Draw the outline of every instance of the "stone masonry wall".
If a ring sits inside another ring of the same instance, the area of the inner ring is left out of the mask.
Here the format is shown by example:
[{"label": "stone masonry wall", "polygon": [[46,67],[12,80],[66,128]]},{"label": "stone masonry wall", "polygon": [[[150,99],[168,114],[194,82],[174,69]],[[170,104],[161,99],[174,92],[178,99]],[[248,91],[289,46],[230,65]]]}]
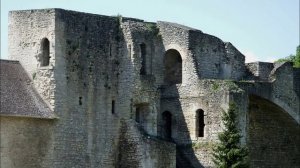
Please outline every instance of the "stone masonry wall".
[{"label": "stone masonry wall", "polygon": [[230,79],[237,80],[241,79],[244,75],[245,71],[245,57],[230,43],[225,43],[221,40],[216,37],[197,31],[190,31],[190,36],[189,34],[190,39],[189,48],[191,51],[195,60],[197,74],[199,79],[206,79],[204,78],[213,79]]},{"label": "stone masonry wall", "polygon": [[[164,111],[169,111],[172,115],[172,140],[178,145],[177,150],[180,150],[189,160],[195,167],[203,166],[205,167],[209,167],[213,166],[210,153],[211,153],[212,147],[217,141],[217,134],[222,130],[221,115],[222,111],[227,109],[230,98],[230,91],[238,89],[234,83],[229,81],[213,80],[199,80],[198,82],[188,87],[169,86],[161,90],[162,95],[161,102],[161,112],[158,119],[160,127],[159,131],[160,135],[163,129],[163,125],[161,116]],[[204,130],[204,137],[200,137],[196,136],[196,111],[201,108],[204,112],[204,121],[205,125]]]},{"label": "stone masonry wall", "polygon": [[[190,41],[190,46],[192,50],[195,61],[197,63],[198,77],[201,79],[209,78],[212,79],[216,79],[221,77],[221,62],[223,58],[226,58],[226,53],[225,49],[224,44],[221,40],[216,37],[206,34],[198,32],[191,32]],[[225,75],[230,76],[230,73]],[[231,71],[230,69],[229,72]]]},{"label": "stone masonry wall", "polygon": [[258,78],[258,80],[264,81],[268,81],[269,80],[269,76],[274,67],[274,64],[273,63],[261,62],[252,62],[254,63],[249,63],[247,64],[247,68],[254,76]]},{"label": "stone masonry wall", "polygon": [[293,81],[298,79],[294,77],[293,72],[293,68],[291,63],[285,63],[280,66],[276,69],[274,68],[271,73],[270,78],[274,80],[272,84],[272,87],[271,98],[267,98],[282,108],[289,113],[289,115],[293,117],[299,125],[300,121],[300,96],[298,95],[297,94],[296,89]]},{"label": "stone masonry wall", "polygon": [[[118,116],[123,112],[119,110],[119,100],[115,97],[117,90],[117,77],[118,67],[117,58],[119,50],[117,40],[120,40],[119,27],[118,19],[109,17],[62,10],[57,10],[56,15],[56,28],[57,40],[59,44],[56,49],[57,57],[60,61],[55,66],[55,72],[54,77],[57,85],[57,89],[55,105],[55,110],[60,118],[55,127],[55,145],[53,162],[53,166],[59,167],[63,165],[66,167],[114,167],[115,163],[116,147],[119,123]],[[115,100],[115,114],[112,113],[112,101]]]},{"label": "stone masonry wall", "polygon": [[[35,84],[38,91],[42,97],[50,106],[53,110],[54,103],[54,99],[55,85],[53,77],[53,70],[55,62],[55,31],[54,33],[55,25],[55,9],[46,9],[44,10],[35,10],[13,11],[9,13],[9,56],[11,59],[18,60],[25,69],[30,77],[33,79]],[[44,38],[48,39],[50,43],[49,49],[50,51],[50,62],[49,66],[43,67],[40,66],[40,60],[39,56],[41,53],[41,43]]]},{"label": "stone masonry wall", "polygon": [[[156,61],[159,62],[164,63],[164,57],[167,50],[173,49],[177,50],[180,54],[182,61],[182,84],[180,85],[187,85],[185,84],[196,82],[196,66],[195,66],[191,51],[189,49],[189,32],[191,28],[177,24],[173,23],[165,22],[158,22],[159,34],[162,38],[163,47],[163,53],[162,57],[158,60]],[[159,74],[163,73],[164,71],[164,67],[163,67]]]},{"label": "stone masonry wall", "polygon": [[53,140],[52,136],[53,132],[53,125],[54,121],[52,120],[32,118],[14,117],[8,117],[0,116],[0,130],[1,134],[0,139],[1,139],[0,144],[1,152],[0,161],[1,159],[0,166],[2,168],[31,168],[52,167],[48,161],[52,156],[52,148]]},{"label": "stone masonry wall", "polygon": [[176,151],[175,144],[169,142],[163,141],[148,135],[141,133],[143,132],[139,126],[132,122],[123,120],[122,122],[120,138],[119,147],[118,163],[117,167],[124,168],[130,167],[135,168],[162,168],[171,167],[176,168]]},{"label": "stone masonry wall", "polygon": [[300,95],[300,68],[294,68],[293,71],[293,77],[294,85],[294,89],[298,96]]},{"label": "stone masonry wall", "polygon": [[[227,110],[230,101],[237,102],[239,113],[239,127],[243,136],[242,143],[253,144],[252,152],[256,150],[264,151],[266,147],[257,145],[265,141],[260,135],[274,137],[273,143],[282,153],[275,153],[273,157],[278,158],[288,155],[283,162],[291,166],[299,164],[288,152],[293,151],[297,157],[299,144],[286,147],[281,145],[296,138],[290,131],[298,132],[295,121],[299,123],[299,95],[296,88],[298,81],[297,74],[290,65],[256,64],[248,64],[248,71],[252,73],[251,79],[259,79],[260,82],[232,82],[247,77],[244,56],[233,46],[215,37],[189,27],[167,22],[152,23],[130,18],[104,16],[57,9],[47,9],[45,10],[10,11],[9,36],[9,52],[12,59],[19,60],[34,81],[36,88],[58,117],[55,121],[24,119],[1,118],[1,124],[8,125],[1,129],[1,146],[5,151],[1,158],[9,156],[3,164],[10,166],[14,164],[18,167],[23,164],[27,167],[84,167],[88,168],[99,167],[111,168],[116,167],[175,167],[176,161],[183,165],[191,165],[195,167],[213,167],[210,153],[212,147],[217,141],[217,134],[222,131],[221,114],[223,110]],[[170,85],[164,84],[165,60],[165,53],[171,49],[178,51],[182,60],[182,83]],[[161,140],[164,129],[163,112],[168,111],[172,114],[171,139],[176,145],[176,152],[174,144]],[[44,37],[50,41],[50,65],[45,67],[40,67],[41,41]],[[199,108],[204,111],[204,137],[197,137],[196,132],[196,112]],[[257,104],[256,100],[248,99],[248,96],[253,94],[269,100],[275,104]],[[26,152],[18,154],[22,148],[27,149],[30,140],[34,143],[30,147],[35,149],[30,153]],[[267,124],[268,133],[256,129],[256,124]],[[289,132],[275,126],[286,121],[290,123],[285,125]],[[141,74],[143,52],[145,56],[145,72]],[[254,166],[262,162],[252,154]],[[135,121],[140,106],[142,110],[139,121]],[[280,139],[278,133],[287,135],[287,139]],[[267,113],[269,116],[259,116],[257,111]],[[274,150],[261,157],[266,160]],[[271,107],[275,113],[271,115],[267,107]],[[33,148],[44,144],[46,148]],[[21,147],[11,148],[17,143]],[[270,165],[275,165],[276,161],[270,161]],[[282,111],[288,113],[280,114],[274,114]],[[22,132],[26,137],[19,137]]]},{"label": "stone masonry wall", "polygon": [[[153,33],[147,29],[145,25],[138,20],[134,23],[132,27],[127,28],[126,21],[130,21],[130,18],[112,17],[101,16],[75,12],[58,10],[56,33],[61,35],[56,39],[61,42],[57,47],[58,58],[62,60],[57,63],[55,76],[57,83],[57,89],[65,90],[56,94],[56,109],[61,117],[56,129],[56,145],[54,163],[58,165],[90,167],[113,167],[117,166],[119,135],[123,133],[119,122],[123,118],[134,123],[134,108],[140,104],[149,104],[149,110],[143,127],[147,134],[156,135],[156,116],[159,103],[157,100],[158,94],[151,76],[151,63],[147,68],[148,76],[140,76],[140,57],[139,45],[143,42],[150,47],[146,49],[151,59],[151,48],[152,43],[145,40],[148,36],[153,36]],[[112,111],[112,101],[115,101],[114,113]],[[160,149],[160,152],[166,152],[167,149]],[[153,146],[154,150],[159,145],[157,144]],[[139,34],[135,34],[135,31],[139,31]],[[148,63],[152,60],[147,58]],[[136,39],[136,41],[131,41],[131,39]],[[139,164],[143,161],[138,160]]]},{"label": "stone masonry wall", "polygon": [[300,165],[299,161],[300,153],[299,145],[300,139],[300,134],[299,126],[295,120],[286,112],[279,107],[272,103],[264,99],[261,99],[257,97],[250,97],[249,114],[249,135],[248,144],[250,153],[251,167],[296,167]]},{"label": "stone masonry wall", "polygon": [[[224,58],[227,58],[222,60],[226,62],[223,65],[224,67],[222,71],[223,71],[223,75],[222,75],[224,78],[225,79],[241,80],[243,78],[244,78],[246,72],[245,61],[245,56],[232,45],[231,43],[227,42],[226,44],[225,42],[226,56],[228,56]],[[231,76],[227,76],[226,73],[227,69],[230,70],[231,70],[230,75]],[[230,66],[229,67],[229,68],[226,67]]]},{"label": "stone masonry wall", "polygon": [[[156,67],[154,61],[155,61],[154,57],[157,55],[156,52],[158,38],[156,33],[157,29],[155,24],[151,23],[133,20],[129,20],[124,18],[124,22],[121,24],[126,43],[129,51],[125,57],[120,57],[120,60],[122,60],[120,67],[121,71],[119,83],[120,99],[124,99],[124,104],[127,111],[130,111],[130,116],[127,116],[127,118],[136,119],[136,110],[140,105],[144,105],[148,106],[148,111],[141,114],[144,119],[141,124],[144,125],[144,129],[151,135],[157,135],[157,112],[159,108],[159,94],[157,90],[157,79],[155,74],[153,74],[153,68]],[[141,44],[145,45],[145,51],[146,55],[145,58],[145,62],[146,74],[140,74],[142,66]],[[123,95],[128,95],[128,97],[121,96]],[[129,103],[132,106],[128,106]]]}]

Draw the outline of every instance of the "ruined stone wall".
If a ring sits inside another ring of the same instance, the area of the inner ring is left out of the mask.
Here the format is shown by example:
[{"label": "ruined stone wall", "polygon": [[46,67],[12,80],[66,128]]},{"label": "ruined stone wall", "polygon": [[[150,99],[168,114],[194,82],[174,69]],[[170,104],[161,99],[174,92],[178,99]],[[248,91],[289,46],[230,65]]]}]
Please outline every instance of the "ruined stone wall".
[{"label": "ruined stone wall", "polygon": [[147,168],[151,167],[156,168],[164,168],[169,167],[176,168],[176,151],[175,144],[157,139],[157,138],[150,136],[145,133],[140,126],[135,123],[131,122],[131,120],[122,120],[120,139],[119,146],[118,163],[117,167],[124,168],[130,167],[135,168],[141,168],[139,167]]},{"label": "ruined stone wall", "polygon": [[233,45],[229,43],[225,43],[221,40],[216,37],[197,31],[190,31],[190,36],[189,34],[190,39],[189,48],[192,52],[197,68],[197,74],[199,79],[230,79],[237,80],[241,79],[244,75],[245,71],[245,58]]},{"label": "ruined stone wall", "polygon": [[294,77],[293,72],[293,68],[291,63],[285,63],[278,67],[273,69],[271,73],[270,78],[273,79],[272,87],[271,98],[267,98],[282,108],[286,111],[295,119],[298,124],[300,123],[300,96],[298,95],[297,94],[296,89],[294,85],[294,80],[298,81],[296,80],[298,79]]},{"label": "ruined stone wall", "polygon": [[[60,118],[55,127],[55,145],[53,162],[53,166],[78,167],[114,167],[115,161],[116,147],[119,123],[118,118],[121,112],[118,107],[118,101],[115,97],[117,90],[117,77],[118,67],[117,58],[119,50],[117,40],[121,40],[119,32],[119,24],[117,19],[109,17],[62,10],[57,10],[56,17],[56,28],[57,40],[59,43],[56,48],[56,53],[57,57],[60,61],[55,65],[55,72],[54,77],[57,84],[57,90],[55,98],[55,110]],[[115,100],[115,112],[112,114],[112,101]]]},{"label": "ruined stone wall", "polygon": [[[39,56],[41,46],[28,50],[12,45],[10,51],[11,57],[25,64],[25,69],[32,74],[36,86],[45,101],[49,103],[59,119],[54,123],[52,137],[53,141],[51,155],[41,165],[45,166],[50,165],[54,167],[64,166],[69,167],[115,167],[117,163],[120,123],[121,118],[129,119],[134,123],[135,108],[141,104],[148,104],[149,110],[145,117],[145,123],[141,123],[146,134],[157,135],[157,124],[156,119],[159,108],[159,93],[156,88],[156,80],[152,72],[152,62],[156,49],[161,50],[157,34],[157,29],[152,27],[153,23],[145,23],[140,20],[125,18],[123,22],[121,17],[110,17],[56,9],[49,10],[17,11],[12,13],[10,30],[12,39],[16,36],[14,31],[32,36],[35,43],[41,44],[41,39],[46,38],[50,41],[50,65],[45,67],[40,66]],[[167,148],[165,149],[157,143],[149,143],[147,150],[143,148],[143,152],[152,151],[156,153],[147,158],[149,163],[151,159],[160,161],[157,154],[167,152]],[[27,29],[17,29],[21,25],[35,25],[42,17],[45,21],[43,25],[46,30],[51,29],[50,36],[40,30],[34,31]],[[146,44],[147,61],[146,74],[140,76],[141,60],[140,43]],[[126,20],[136,22],[126,27]],[[27,57],[32,60],[30,65],[26,64]],[[51,25],[46,23],[47,19],[51,19]],[[17,57],[19,53],[26,54],[21,57]],[[28,41],[25,37],[21,36],[21,40]]]},{"label": "ruined stone wall", "polygon": [[9,14],[9,57],[14,60],[18,60],[30,75],[31,76],[36,70],[39,65],[38,59],[38,55],[40,52],[40,43],[43,38],[48,38],[50,42],[50,65],[53,65],[54,61],[54,45],[55,11],[54,9],[46,9],[44,10],[33,10],[15,11],[11,11]]},{"label": "ruined stone wall", "polygon": [[[124,99],[125,104],[124,110],[131,111],[128,114],[127,118],[136,119],[136,110],[139,106],[143,105],[147,106],[148,110],[143,112],[142,116],[144,121],[140,121],[144,128],[147,132],[152,135],[157,135],[157,112],[159,108],[159,93],[157,90],[157,84],[160,77],[153,73],[153,69],[157,60],[153,59],[158,55],[155,48],[159,48],[158,42],[157,29],[155,24],[151,23],[133,20],[129,20],[124,17],[124,21],[121,26],[123,30],[123,32],[128,49],[127,55],[123,57],[120,57],[121,63],[120,70],[119,91],[120,99]],[[141,45],[145,45],[145,66],[146,72],[143,74],[141,74],[142,62],[142,51]],[[127,94],[127,97],[122,96]],[[128,106],[129,103],[132,106]]]},{"label": "ruined stone wall", "polygon": [[214,79],[221,78],[221,63],[222,59],[226,57],[225,49],[224,44],[221,40],[216,37],[206,34],[198,32],[191,32],[190,41],[191,48],[193,52],[193,55],[197,64],[198,75],[200,79],[211,78],[209,79]]},{"label": "ruined stone wall", "polygon": [[[217,141],[217,134],[222,131],[221,114],[223,110],[227,110],[230,99],[230,90],[234,90],[238,89],[233,82],[229,81],[213,80],[199,80],[198,82],[193,84],[195,86],[190,86],[191,89],[184,87],[173,86],[164,88],[161,91],[162,95],[161,102],[161,111],[159,119],[159,133],[162,134],[163,130],[163,120],[161,116],[164,111],[169,111],[172,115],[172,139],[178,145],[177,149],[195,166],[204,166],[206,167],[213,166],[212,158],[210,154],[213,146]],[[196,134],[196,111],[201,108],[204,112],[204,121],[205,125],[204,130],[204,137],[198,137]]]},{"label": "ruined stone wall", "polygon": [[245,56],[229,42],[225,42],[226,57],[222,59],[223,63],[222,74],[221,76],[225,79],[241,80],[242,79],[245,77],[246,70],[245,63]]},{"label": "ruined stone wall", "polygon": [[[13,11],[9,13],[9,56],[11,59],[18,60],[25,69],[30,77],[33,79],[35,84],[38,91],[42,97],[51,107],[53,110],[54,100],[55,85],[53,77],[53,70],[55,62],[55,31],[54,33],[55,25],[55,9],[46,9],[44,10],[35,10]],[[42,48],[41,43],[44,38],[48,39],[50,43],[49,48],[49,54],[50,58],[49,62],[49,66],[41,67],[41,60],[40,56],[42,52]],[[40,78],[37,80],[35,79]]]},{"label": "ruined stone wall", "polygon": [[274,67],[274,64],[273,63],[261,62],[252,62],[254,63],[250,63],[246,64],[248,70],[256,77],[257,77],[257,80],[263,81],[267,81],[269,80],[269,76]]},{"label": "ruined stone wall", "polygon": [[258,97],[250,96],[249,113],[249,136],[248,143],[250,154],[250,161],[251,167],[296,167],[300,165],[299,161],[300,153],[299,146],[300,138],[300,134],[299,126],[295,120],[286,112],[282,109],[274,104],[264,99]]},{"label": "ruined stone wall", "polygon": [[[228,86],[230,82],[214,81],[204,80],[199,82],[199,79],[211,78],[240,79],[244,74],[244,60],[244,56],[239,53],[233,46],[229,46],[225,50],[225,44],[220,40],[212,36],[206,35],[199,31],[183,26],[171,23],[163,22],[158,22],[158,26],[161,34],[165,51],[169,49],[176,49],[180,54],[182,58],[182,84],[170,85],[165,85],[160,88],[161,94],[160,112],[158,115],[158,124],[159,135],[163,137],[165,129],[163,114],[166,110],[172,114],[172,124],[171,133],[172,139],[177,145],[177,157],[186,157],[189,163],[196,167],[203,166],[213,166],[210,154],[211,148],[217,139],[217,133],[222,130],[221,117],[222,110],[227,108],[229,100]],[[196,110],[203,109],[205,116],[205,124],[204,137],[198,137],[196,134]],[[224,62],[228,63],[231,67],[225,72],[226,67],[223,66]],[[177,158],[179,162],[182,159]]]},{"label": "ruined stone wall", "polygon": [[[21,159],[15,164],[36,167],[125,167],[175,167],[175,160],[180,161],[184,165],[192,165],[196,167],[209,167],[213,166],[210,153],[212,147],[217,140],[217,134],[222,131],[221,114],[223,110],[227,110],[229,101],[237,102],[239,114],[239,127],[243,136],[242,141],[243,145],[248,142],[258,144],[262,139],[256,140],[257,136],[253,134],[252,119],[260,123],[261,116],[247,112],[248,96],[254,94],[270,100],[282,108],[299,123],[299,95],[296,87],[299,82],[297,77],[298,71],[294,71],[294,76],[291,65],[275,65],[267,63],[261,64],[248,64],[248,71],[253,73],[260,81],[255,83],[247,82],[238,84],[228,80],[211,80],[222,79],[241,80],[245,75],[244,56],[233,46],[229,43],[225,43],[218,38],[188,27],[172,23],[164,22],[152,23],[130,18],[112,17],[56,9],[42,10],[14,11],[10,13],[9,49],[10,57],[19,60],[33,79],[37,89],[59,118],[50,124],[46,122],[39,128],[34,128],[40,121],[23,120],[13,127],[11,119],[1,119],[8,127],[4,129],[5,135],[4,148],[8,150],[10,136],[17,139],[12,144],[24,140],[9,132],[16,130],[20,132],[24,131],[28,136],[24,142],[20,143],[22,147],[40,132],[45,131],[41,135],[48,134],[50,128],[48,141],[40,137],[34,143],[46,144],[47,148],[32,153],[25,157],[38,159],[30,163]],[[182,83],[167,85],[164,80],[165,67],[164,63],[166,54],[171,49],[178,51],[182,60]],[[163,114],[166,110],[172,114],[171,138],[177,145],[177,158],[175,159],[175,145],[165,142],[153,137],[163,137],[164,127]],[[41,45],[44,38],[48,39],[50,43],[50,65],[41,67],[40,55],[42,54]],[[199,108],[204,111],[204,136],[199,138],[196,134],[196,112]],[[276,132],[271,122],[269,129],[271,134]],[[39,154],[43,155],[46,150],[48,154],[43,157],[35,157]],[[4,165],[10,165],[13,161],[7,160]],[[273,141],[276,146],[284,141]],[[24,156],[16,154],[15,160]],[[282,149],[285,153],[293,149]],[[186,164],[179,158],[186,158]],[[139,109],[142,114],[137,118]],[[143,63],[145,71],[141,73]],[[19,147],[13,153],[19,152]]]},{"label": "ruined stone wall", "polygon": [[[129,27],[122,23],[122,18],[118,17],[113,18],[103,16],[86,14],[68,11],[68,12],[61,11],[57,15],[57,25],[62,25],[55,30],[61,35],[57,41],[65,41],[59,47],[58,51],[64,59],[57,64],[57,80],[61,90],[64,87],[65,91],[57,95],[59,101],[56,105],[57,109],[62,117],[57,128],[57,146],[55,162],[56,165],[64,164],[70,166],[75,164],[85,167],[115,167],[118,163],[118,144],[123,133],[120,129],[120,119],[123,118],[134,122],[134,114],[136,105],[143,104],[148,104],[149,108],[148,115],[145,119],[147,123],[143,127],[147,134],[156,135],[156,116],[158,107],[157,90],[153,87],[154,83],[151,76],[151,64],[147,64],[147,73],[150,75],[140,76],[140,69],[141,65],[140,56],[140,44],[142,43],[151,48],[146,48],[147,56],[147,62],[151,62],[151,50],[152,42],[148,39],[153,33],[147,29],[143,23],[134,23],[133,26]],[[147,158],[148,162],[161,159],[155,155]],[[156,152],[156,154],[167,151],[160,146],[161,150]],[[150,147],[154,150],[161,145],[157,144]],[[115,101],[114,113],[112,111],[112,101]],[[137,137],[133,136],[132,140],[137,142]],[[60,72],[65,72],[63,77]],[[138,164],[143,163],[139,159]],[[72,125],[77,125],[75,129]],[[70,163],[65,161],[70,159]],[[65,65],[61,64],[65,61]],[[71,161],[75,159],[77,162]],[[144,152],[149,151],[144,149]]]},{"label": "ruined stone wall", "polygon": [[273,68],[268,76],[268,81],[261,81],[261,80],[254,82],[255,81],[249,82],[245,81],[240,83],[244,90],[246,90],[248,95],[256,95],[266,99],[274,103],[279,106],[283,109],[299,123],[300,122],[299,118],[300,114],[299,105],[300,101],[299,100],[299,96],[297,93],[297,86],[294,85],[297,80],[293,74],[293,68],[291,63],[284,63],[282,64],[278,64]]},{"label": "ruined stone wall", "polygon": [[52,167],[48,161],[52,156],[53,144],[53,140],[52,136],[53,132],[53,125],[55,121],[46,119],[29,118],[17,117],[8,117],[0,116],[0,130],[1,134],[0,139],[1,139],[0,144],[1,152],[0,161],[0,167],[5,168],[31,168]]},{"label": "ruined stone wall", "polygon": [[[182,60],[182,84],[180,85],[187,85],[190,83],[196,82],[197,77],[196,76],[196,67],[194,61],[194,59],[190,50],[189,49],[189,32],[191,28],[177,24],[173,23],[165,22],[158,22],[159,31],[159,35],[162,37],[163,49],[163,58],[156,61],[162,61],[160,62],[164,63],[164,59],[166,51],[173,49],[179,52],[180,55]],[[164,64],[163,68],[158,74],[164,73],[165,69]]]},{"label": "ruined stone wall", "polygon": [[293,75],[294,89],[298,96],[300,96],[300,68],[294,68],[293,71]]},{"label": "ruined stone wall", "polygon": [[[158,35],[158,31],[156,24],[128,18],[122,18],[122,25],[121,25],[127,46],[127,55],[120,57],[121,62],[120,67],[119,93],[120,99],[124,100],[122,110],[130,111],[130,116],[126,115],[120,130],[118,163],[120,167],[175,167],[175,146],[170,143],[153,139],[152,138],[153,136],[157,136],[157,115],[160,108],[160,94],[156,88],[163,82],[163,77],[161,71],[163,64],[163,48],[160,37]],[[146,73],[141,75],[142,61],[142,57],[141,44],[145,44],[146,56]],[[140,121],[136,121],[137,110],[143,106],[143,110],[140,110]],[[122,95],[127,95],[126,97]]]}]

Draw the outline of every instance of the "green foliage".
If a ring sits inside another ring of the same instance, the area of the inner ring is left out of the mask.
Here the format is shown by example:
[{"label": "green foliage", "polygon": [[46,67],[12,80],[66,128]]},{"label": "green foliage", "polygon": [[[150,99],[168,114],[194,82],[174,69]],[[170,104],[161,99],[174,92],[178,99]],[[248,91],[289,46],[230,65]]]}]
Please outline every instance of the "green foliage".
[{"label": "green foliage", "polygon": [[214,148],[215,144],[211,142],[193,142],[192,144],[192,148],[195,150],[202,150],[203,149],[208,150],[212,150]]},{"label": "green foliage", "polygon": [[281,58],[275,61],[276,62],[294,62],[295,58],[295,57],[296,56],[291,54],[290,56],[283,58]]},{"label": "green foliage", "polygon": [[236,122],[237,116],[237,109],[235,104],[234,103],[230,103],[229,107],[228,112],[223,112],[222,115],[222,120],[224,124],[225,128],[223,132],[221,132],[218,136],[220,143],[217,144],[213,149],[213,160],[217,167],[220,168],[245,168],[249,167],[248,158],[248,149],[245,147],[241,146],[240,141],[241,136],[237,127],[237,120]]},{"label": "green foliage", "polygon": [[296,50],[296,53],[294,61],[294,67],[299,68],[300,68],[300,45],[299,45]]},{"label": "green foliage", "polygon": [[216,91],[218,90],[220,86],[219,83],[214,82],[212,86],[212,88],[215,92]]},{"label": "green foliage", "polygon": [[117,30],[116,28],[117,32],[115,34],[115,40],[119,42],[121,40],[121,36],[122,30],[121,25],[123,18],[121,14],[117,14],[116,18],[115,16],[117,24],[116,27],[117,25]]},{"label": "green foliage", "polygon": [[279,59],[276,61],[274,62],[291,62],[293,63],[293,67],[298,68],[300,68],[300,45],[299,45],[296,50],[296,55],[291,54],[290,56],[283,58]]},{"label": "green foliage", "polygon": [[121,23],[123,18],[121,14],[117,14],[116,19],[119,25]]},{"label": "green foliage", "polygon": [[36,72],[33,72],[32,75],[32,76],[33,81],[36,77]]},{"label": "green foliage", "polygon": [[148,31],[150,31],[154,33],[154,35],[159,36],[159,29],[155,23],[153,23],[147,22],[146,24],[145,22],[145,27],[146,27]]}]

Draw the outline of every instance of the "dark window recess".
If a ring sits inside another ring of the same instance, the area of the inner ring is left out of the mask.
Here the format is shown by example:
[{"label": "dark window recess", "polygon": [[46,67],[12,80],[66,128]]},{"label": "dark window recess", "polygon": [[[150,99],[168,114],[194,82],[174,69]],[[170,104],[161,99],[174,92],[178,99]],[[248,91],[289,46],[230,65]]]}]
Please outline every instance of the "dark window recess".
[{"label": "dark window recess", "polygon": [[169,111],[165,111],[165,113],[164,111],[162,115],[163,123],[163,137],[168,140],[171,140],[172,138],[172,115]]},{"label": "dark window recess", "polygon": [[79,105],[82,105],[82,97],[79,97]]},{"label": "dark window recess", "polygon": [[142,75],[146,75],[147,71],[146,73],[146,46],[143,42],[141,45],[140,43],[141,58],[142,61],[141,64],[140,74]]},{"label": "dark window recess", "polygon": [[182,59],[180,54],[177,50],[171,49],[167,51],[164,58],[164,80],[165,84],[169,84],[169,85],[182,83]]},{"label": "dark window recess", "polygon": [[140,123],[140,108],[138,106],[136,109],[135,121],[138,123]]},{"label": "dark window recess", "polygon": [[114,114],[115,112],[115,100],[112,100],[112,104],[111,113]]},{"label": "dark window recess", "polygon": [[43,38],[45,39],[42,39],[41,44],[41,51],[40,62],[40,66],[48,66],[50,61],[50,43],[48,39],[47,38]]},{"label": "dark window recess", "polygon": [[113,45],[109,44],[109,55],[112,56],[112,46]]},{"label": "dark window recess", "polygon": [[204,111],[202,109],[198,109],[196,112],[196,136],[199,137],[204,137],[204,126],[205,128],[204,119]]}]

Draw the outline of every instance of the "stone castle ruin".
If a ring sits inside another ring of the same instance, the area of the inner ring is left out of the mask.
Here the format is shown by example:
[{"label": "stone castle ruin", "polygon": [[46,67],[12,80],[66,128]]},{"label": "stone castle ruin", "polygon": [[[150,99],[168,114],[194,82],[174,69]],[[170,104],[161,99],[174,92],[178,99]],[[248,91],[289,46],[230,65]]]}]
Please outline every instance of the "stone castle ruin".
[{"label": "stone castle ruin", "polygon": [[222,111],[227,110],[230,102],[234,102],[238,109],[238,122],[242,137],[241,142],[249,147],[251,167],[284,167],[295,168],[300,166],[300,69],[293,68],[291,63],[277,63],[257,62],[245,64],[245,57],[232,44],[198,30],[174,23],[162,22],[153,23],[131,18],[105,16],[58,9],[13,11],[9,13],[9,56],[11,60],[1,60],[1,163],[0,168],[86,168],[179,168],[214,167],[211,154],[211,148],[217,141],[217,135],[223,128],[221,117]]}]

